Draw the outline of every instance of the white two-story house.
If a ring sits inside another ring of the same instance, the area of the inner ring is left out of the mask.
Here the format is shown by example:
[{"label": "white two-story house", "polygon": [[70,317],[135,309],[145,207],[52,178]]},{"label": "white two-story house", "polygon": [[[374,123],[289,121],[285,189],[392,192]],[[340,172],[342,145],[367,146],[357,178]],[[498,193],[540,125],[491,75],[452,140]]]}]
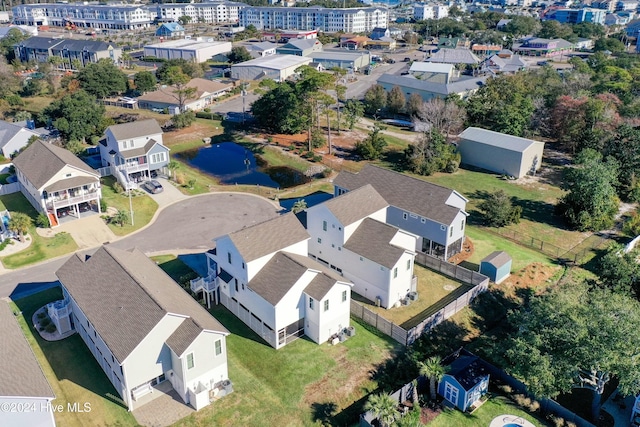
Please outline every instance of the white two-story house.
[{"label": "white two-story house", "polygon": [[105,138],[101,140],[99,146],[102,164],[105,167],[111,167],[111,172],[125,189],[134,188],[137,183],[149,178],[155,173],[164,171],[169,162],[169,148],[163,145],[163,132],[156,120],[151,119],[109,126],[105,132]]},{"label": "white two-story house", "polygon": [[63,148],[39,140],[34,142],[14,159],[14,164],[21,191],[38,212],[46,214],[52,227],[57,226],[61,222],[82,217],[94,213],[100,213],[100,200],[101,196],[100,175],[93,169],[69,151]]},{"label": "white two-story house", "polygon": [[193,289],[215,293],[214,297],[265,340],[268,344],[277,349],[304,335],[317,343],[323,343],[349,326],[350,317],[350,294],[351,284],[338,274],[307,257],[308,233],[293,214],[287,214],[215,239],[215,248],[207,253],[210,276],[201,289]]},{"label": "white two-story house", "polygon": [[465,209],[468,200],[456,191],[396,172],[367,164],[359,173],[352,173],[343,171],[334,180],[334,195],[338,196],[366,185],[370,183],[388,204],[386,219],[386,223],[407,231],[420,237],[415,249],[446,260],[461,251],[465,235],[467,213]]},{"label": "white two-story house", "polygon": [[226,338],[228,331],[152,261],[138,250],[127,251],[104,245],[87,259],[77,254],[71,257],[56,273],[63,291],[64,299],[48,305],[48,312],[59,332],[77,331],[128,408],[134,410],[163,393],[152,393],[156,387],[167,380],[183,401],[197,410],[233,390],[228,376]]},{"label": "white two-story house", "polygon": [[354,291],[383,307],[390,308],[401,303],[408,293],[416,291],[416,283],[413,275],[416,242],[418,237],[385,223],[388,204],[371,185],[366,185],[352,191],[307,209],[307,230],[311,236],[309,244],[309,256],[335,270],[354,283]]}]

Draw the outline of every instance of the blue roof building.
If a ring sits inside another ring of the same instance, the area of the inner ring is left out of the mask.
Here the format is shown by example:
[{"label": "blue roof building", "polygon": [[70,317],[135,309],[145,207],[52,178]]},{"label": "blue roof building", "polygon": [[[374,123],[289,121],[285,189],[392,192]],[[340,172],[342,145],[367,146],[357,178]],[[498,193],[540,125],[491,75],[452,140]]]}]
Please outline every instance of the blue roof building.
[{"label": "blue roof building", "polygon": [[177,37],[184,36],[185,32],[185,28],[177,22],[173,22],[169,23],[163,23],[156,31],[155,35],[158,37]]}]

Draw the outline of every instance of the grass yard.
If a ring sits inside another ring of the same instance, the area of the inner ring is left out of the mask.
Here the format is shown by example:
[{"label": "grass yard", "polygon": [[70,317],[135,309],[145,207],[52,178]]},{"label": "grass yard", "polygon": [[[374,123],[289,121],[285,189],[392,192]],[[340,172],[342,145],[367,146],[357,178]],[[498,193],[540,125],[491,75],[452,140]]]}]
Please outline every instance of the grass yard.
[{"label": "grass yard", "polygon": [[382,317],[392,322],[397,325],[401,325],[413,318],[461,286],[461,282],[416,264],[414,268],[414,272],[418,279],[417,289],[418,295],[418,300],[407,306],[402,306],[395,308],[387,309],[379,307],[357,294],[353,293],[352,297],[359,302]]},{"label": "grass yard", "polygon": [[175,427],[210,425],[221,426],[303,426],[318,425],[317,421],[325,421],[332,425],[356,425],[361,410],[362,398],[378,387],[370,377],[370,371],[392,355],[398,347],[391,339],[383,338],[357,323],[351,322],[356,328],[356,336],[337,346],[319,345],[302,338],[279,350],[275,350],[267,345],[253,332],[222,306],[216,306],[211,313],[229,329],[232,334],[227,338],[229,369],[229,375],[234,384],[234,392],[210,406],[176,423]]},{"label": "grass yard", "polygon": [[52,103],[55,99],[51,97],[41,96],[22,98],[25,103],[24,110],[33,113],[39,113],[46,107]]},{"label": "grass yard", "polygon": [[[142,192],[133,192],[137,195],[131,197],[131,201],[134,214],[134,225],[131,225],[131,219],[123,226],[115,224],[108,224],[109,228],[118,236],[124,236],[145,226],[150,222],[158,207],[157,203],[150,197]],[[113,186],[116,181],[114,177],[110,176],[101,179],[102,185],[102,196],[107,205],[118,210],[123,210],[129,213],[129,197],[125,194],[119,194],[114,191]]]},{"label": "grass yard", "polygon": [[[69,233],[59,233],[55,236],[51,238],[46,238],[37,234],[35,230],[35,225],[29,228],[29,235],[32,240],[31,244],[27,249],[11,255],[0,258],[3,264],[6,268],[13,269],[52,258],[72,252],[79,248]],[[11,212],[22,212],[28,215],[35,221],[37,213],[33,207],[21,193],[14,193],[12,194],[0,196],[0,210],[8,209]]]},{"label": "grass yard", "polygon": [[44,341],[35,330],[30,320],[36,310],[49,302],[61,299],[62,295],[58,287],[15,301],[16,311],[21,311],[23,315],[18,316],[18,321],[35,355],[57,398],[53,401],[54,405],[62,404],[66,408],[67,404],[79,403],[82,408],[85,402],[90,404],[91,409],[90,413],[76,413],[65,411],[54,414],[56,423],[60,427],[109,426],[131,427],[138,425],[131,413],[121,404],[115,390],[80,337],[76,334],[61,341],[53,342]]},{"label": "grass yard", "polygon": [[431,427],[487,427],[495,417],[502,415],[513,415],[524,418],[538,427],[548,426],[550,425],[536,418],[524,411],[504,397],[500,396],[493,396],[472,414],[465,414],[457,410],[447,410],[442,413],[426,426]]}]

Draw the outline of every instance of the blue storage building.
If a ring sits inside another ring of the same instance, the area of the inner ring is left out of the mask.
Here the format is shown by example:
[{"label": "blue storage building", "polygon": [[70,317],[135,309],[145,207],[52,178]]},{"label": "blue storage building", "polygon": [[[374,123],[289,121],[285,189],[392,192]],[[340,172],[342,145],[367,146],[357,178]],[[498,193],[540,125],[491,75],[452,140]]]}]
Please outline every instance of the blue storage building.
[{"label": "blue storage building", "polygon": [[480,266],[480,273],[489,277],[489,279],[497,284],[503,281],[511,274],[512,259],[505,251],[495,251],[481,261]]}]

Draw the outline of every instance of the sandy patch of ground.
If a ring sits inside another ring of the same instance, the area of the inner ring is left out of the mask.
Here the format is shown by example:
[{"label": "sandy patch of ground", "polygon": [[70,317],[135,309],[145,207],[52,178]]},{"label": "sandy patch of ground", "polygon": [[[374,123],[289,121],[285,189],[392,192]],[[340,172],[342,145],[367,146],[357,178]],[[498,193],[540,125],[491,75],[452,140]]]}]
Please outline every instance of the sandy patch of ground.
[{"label": "sandy patch of ground", "polygon": [[455,264],[459,264],[464,261],[468,259],[473,255],[474,251],[474,246],[472,240],[467,236],[463,245],[462,251],[454,256],[449,258],[448,262]]},{"label": "sandy patch of ground", "polygon": [[217,128],[213,128],[211,124],[196,121],[189,127],[164,133],[163,138],[167,146],[168,145],[185,142],[189,142],[194,140],[213,136],[214,132]]},{"label": "sandy patch of ground", "polygon": [[526,288],[535,289],[548,282],[558,269],[560,267],[548,266],[541,263],[532,263],[519,271],[511,275],[503,282],[498,286],[517,289],[518,288]]}]

